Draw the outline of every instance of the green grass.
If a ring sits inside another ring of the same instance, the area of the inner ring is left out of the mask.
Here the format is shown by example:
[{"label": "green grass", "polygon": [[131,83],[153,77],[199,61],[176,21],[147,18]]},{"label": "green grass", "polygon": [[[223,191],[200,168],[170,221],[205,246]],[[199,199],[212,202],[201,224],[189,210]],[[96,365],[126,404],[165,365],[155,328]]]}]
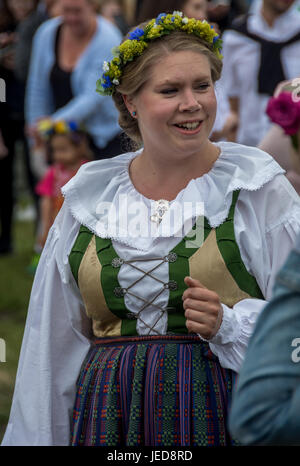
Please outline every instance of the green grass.
[{"label": "green grass", "polygon": [[6,346],[6,362],[0,362],[0,441],[2,440],[8,419],[14,387],[16,373],[20,350],[24,329],[29,299],[33,278],[26,270],[30,262],[33,253],[34,235],[34,227],[32,222],[16,222],[14,228],[14,250],[13,254],[0,257],[0,338],[5,340]]}]

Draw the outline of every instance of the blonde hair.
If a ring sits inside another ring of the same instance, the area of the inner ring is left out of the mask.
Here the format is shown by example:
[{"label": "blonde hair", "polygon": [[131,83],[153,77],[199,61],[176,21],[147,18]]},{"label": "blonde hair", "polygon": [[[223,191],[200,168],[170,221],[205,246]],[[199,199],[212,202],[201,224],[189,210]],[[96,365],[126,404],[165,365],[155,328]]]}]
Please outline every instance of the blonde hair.
[{"label": "blonde hair", "polygon": [[[147,81],[150,75],[152,67],[164,56],[173,52],[186,51],[192,51],[203,55],[207,57],[210,64],[213,84],[220,78],[222,69],[222,61],[216,55],[208,43],[192,34],[188,34],[181,31],[175,31],[170,34],[161,37],[150,43],[142,55],[126,65],[124,69],[121,82],[117,87],[116,91],[113,95],[113,99],[119,112],[119,125],[134,143],[138,148],[142,143],[142,137],[139,128],[137,119],[133,118],[127,108],[123,99],[123,95],[134,96],[139,92]],[[139,27],[144,28],[142,23]]]}]

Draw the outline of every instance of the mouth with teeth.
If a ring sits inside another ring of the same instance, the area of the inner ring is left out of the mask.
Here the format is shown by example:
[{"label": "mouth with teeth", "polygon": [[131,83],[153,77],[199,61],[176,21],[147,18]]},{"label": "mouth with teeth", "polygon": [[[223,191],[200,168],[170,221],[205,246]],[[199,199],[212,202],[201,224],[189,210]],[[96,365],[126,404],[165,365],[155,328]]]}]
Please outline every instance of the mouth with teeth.
[{"label": "mouth with teeth", "polygon": [[195,134],[200,130],[202,122],[201,120],[195,120],[197,121],[187,122],[178,123],[174,125],[181,133],[188,134]]}]

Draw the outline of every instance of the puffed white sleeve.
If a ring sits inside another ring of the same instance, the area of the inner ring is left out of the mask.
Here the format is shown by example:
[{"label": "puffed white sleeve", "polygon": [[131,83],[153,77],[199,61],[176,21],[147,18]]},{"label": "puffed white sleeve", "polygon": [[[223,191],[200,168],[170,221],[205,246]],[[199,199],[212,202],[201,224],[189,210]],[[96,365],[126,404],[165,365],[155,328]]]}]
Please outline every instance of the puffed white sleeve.
[{"label": "puffed white sleeve", "polygon": [[279,175],[257,191],[241,191],[236,207],[235,220],[235,232],[236,240],[239,246],[242,259],[249,273],[255,277],[265,299],[245,299],[239,302],[232,308],[222,304],[223,310],[223,321],[218,332],[209,342],[211,350],[218,357],[222,367],[238,372],[242,364],[248,343],[254,329],[258,316],[272,295],[274,281],[277,274],[293,246],[300,228],[300,198],[284,175]]},{"label": "puffed white sleeve", "polygon": [[90,347],[90,322],[85,314],[77,285],[71,274],[68,262],[68,254],[73,245],[80,226],[72,217],[64,204],[49,233],[36,273],[32,289],[24,334],[21,349],[10,416],[2,446],[32,446],[69,445],[70,431],[70,424],[75,396],[76,382],[83,361]]}]

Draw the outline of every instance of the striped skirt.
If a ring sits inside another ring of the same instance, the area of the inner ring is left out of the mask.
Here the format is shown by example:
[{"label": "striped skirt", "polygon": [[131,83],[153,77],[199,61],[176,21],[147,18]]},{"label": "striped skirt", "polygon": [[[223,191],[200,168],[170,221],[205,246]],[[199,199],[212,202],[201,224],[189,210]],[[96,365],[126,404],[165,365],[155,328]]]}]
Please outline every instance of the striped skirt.
[{"label": "striped skirt", "polygon": [[232,387],[232,372],[221,368],[217,358],[212,354],[207,343],[202,341],[196,335],[168,336],[126,337],[96,339],[85,361],[78,379],[71,434],[71,445],[109,446],[208,446],[229,445],[233,443],[226,429],[227,409]]}]

